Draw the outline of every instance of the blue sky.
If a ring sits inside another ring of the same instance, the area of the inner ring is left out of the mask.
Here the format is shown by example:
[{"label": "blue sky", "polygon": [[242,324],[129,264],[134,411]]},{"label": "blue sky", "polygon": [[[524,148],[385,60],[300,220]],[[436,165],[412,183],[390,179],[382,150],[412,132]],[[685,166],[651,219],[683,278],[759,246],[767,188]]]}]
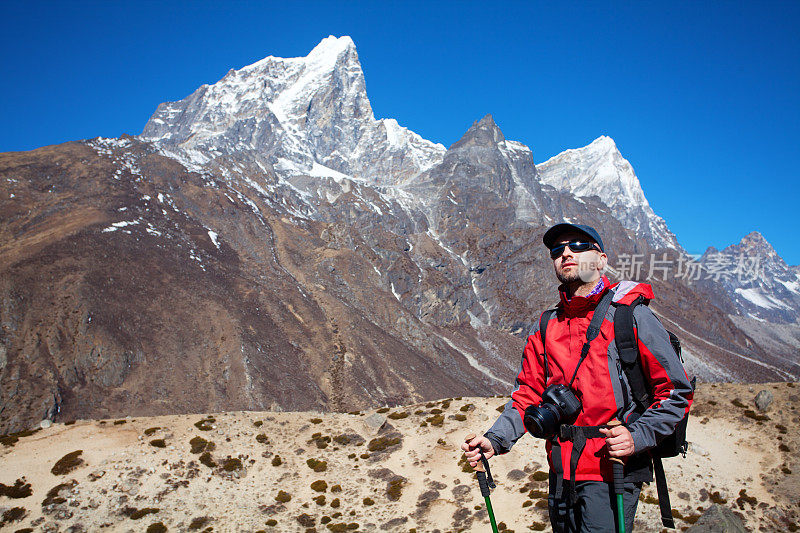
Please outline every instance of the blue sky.
[{"label": "blue sky", "polygon": [[727,2],[512,2],[492,7],[476,2],[433,3],[427,2],[2,2],[0,42],[0,151],[24,150],[81,138],[139,133],[159,102],[182,99],[203,83],[216,83],[230,68],[239,68],[267,56],[304,56],[327,34],[352,36],[366,76],[368,94],[377,118],[391,117],[430,140],[450,145],[476,120],[490,112],[507,137],[531,146],[537,164],[564,150],[584,146],[600,135],[610,135],[635,169],[649,202],[691,253],[735,243],[752,230],[760,231],[789,264],[800,264],[800,248],[792,245],[800,191],[797,163],[800,138],[800,2]]}]

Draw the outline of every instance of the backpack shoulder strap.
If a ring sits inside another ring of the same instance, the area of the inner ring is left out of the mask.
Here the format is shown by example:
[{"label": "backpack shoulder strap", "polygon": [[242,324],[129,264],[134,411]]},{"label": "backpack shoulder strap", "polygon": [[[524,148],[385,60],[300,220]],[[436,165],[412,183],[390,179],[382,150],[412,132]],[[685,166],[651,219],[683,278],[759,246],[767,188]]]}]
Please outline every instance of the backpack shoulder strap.
[{"label": "backpack shoulder strap", "polygon": [[549,376],[549,371],[546,346],[546,332],[548,324],[552,316],[556,313],[556,309],[548,309],[541,315],[540,320],[539,329],[543,347],[544,371],[544,381],[546,385]]},{"label": "backpack shoulder strap", "polygon": [[642,302],[641,296],[628,305],[624,304],[617,304],[614,317],[614,326],[615,342],[623,370],[627,377],[633,395],[633,399],[639,409],[643,411],[648,407],[650,394],[641,366],[637,341],[634,334],[634,308]]}]

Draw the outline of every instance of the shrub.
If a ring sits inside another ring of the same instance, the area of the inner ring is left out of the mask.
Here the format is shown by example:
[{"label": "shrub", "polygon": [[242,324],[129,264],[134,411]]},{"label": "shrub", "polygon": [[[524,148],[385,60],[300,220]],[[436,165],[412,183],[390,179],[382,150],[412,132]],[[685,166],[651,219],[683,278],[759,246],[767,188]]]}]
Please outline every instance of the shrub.
[{"label": "shrub", "polygon": [[229,472],[238,471],[243,469],[242,461],[238,458],[227,457],[222,463],[222,467],[224,471]]},{"label": "shrub", "polygon": [[189,525],[187,530],[193,531],[202,529],[203,527],[211,521],[211,518],[207,516],[203,516],[201,517],[197,517],[192,520]]},{"label": "shrub", "polygon": [[310,485],[311,489],[317,492],[326,492],[328,486],[325,480],[318,480],[316,481],[315,481]]},{"label": "shrub", "polygon": [[296,519],[301,526],[308,528],[314,527],[316,523],[316,519],[312,516],[306,513],[304,513],[296,517]]},{"label": "shrub", "polygon": [[80,457],[82,450],[76,450],[66,455],[57,461],[51,470],[51,473],[55,475],[64,475],[74,470],[84,464],[84,461]]},{"label": "shrub", "polygon": [[149,442],[150,445],[159,448],[164,448],[166,447],[166,443],[164,439],[155,439]]},{"label": "shrub", "polygon": [[32,494],[32,491],[30,483],[26,483],[24,477],[15,481],[14,485],[10,486],[0,483],[0,496],[5,496],[14,499],[26,498]]},{"label": "shrub", "polygon": [[442,414],[433,414],[435,415],[431,417],[427,419],[426,418],[426,423],[430,424],[432,426],[436,427],[440,427],[443,425],[444,419],[444,415]]},{"label": "shrub", "polygon": [[49,490],[45,498],[42,502],[42,507],[46,507],[52,504],[58,504],[66,502],[66,499],[60,495],[62,490],[70,490],[78,483],[74,479],[69,482],[57,485]]},{"label": "shrub", "polygon": [[212,424],[216,422],[216,419],[212,417],[207,417],[199,421],[194,424],[199,430],[204,431],[209,431],[213,429]]},{"label": "shrub", "polygon": [[280,503],[288,503],[291,499],[292,498],[290,494],[282,490],[280,490],[277,495],[276,497],[276,501]]},{"label": "shrub", "polygon": [[549,478],[549,474],[545,472],[541,471],[535,471],[531,476],[531,478],[535,481],[539,481],[539,482],[548,480]]},{"label": "shrub", "polygon": [[390,481],[387,490],[387,496],[389,500],[394,501],[398,501],[402,495],[402,491],[404,484],[403,479],[395,479]]},{"label": "shrub", "polygon": [[137,509],[133,507],[126,507],[121,510],[122,514],[134,520],[140,519],[150,514],[156,514],[161,510],[158,508],[149,508]]},{"label": "shrub", "polygon": [[209,442],[199,436],[196,436],[190,440],[191,449],[191,453],[196,454],[200,453],[205,450]]},{"label": "shrub", "polygon": [[200,455],[199,460],[202,464],[210,468],[213,468],[217,466],[216,462],[213,459],[212,455],[206,451]]},{"label": "shrub", "polygon": [[371,440],[368,445],[368,450],[371,452],[379,452],[384,451],[388,448],[395,445],[400,444],[402,438],[398,437],[390,438],[383,436]]},{"label": "shrub", "polygon": [[307,460],[307,465],[315,472],[323,472],[327,470],[327,461],[321,461],[312,458]]},{"label": "shrub", "polygon": [[709,498],[712,503],[723,505],[727,503],[727,499],[721,496],[718,490],[714,492],[709,494]]},{"label": "shrub", "polygon": [[27,514],[27,510],[22,507],[14,507],[4,511],[0,520],[0,528],[5,524],[13,522],[22,520]]},{"label": "shrub", "polygon": [[754,507],[757,505],[758,501],[755,497],[748,496],[745,489],[741,489],[739,493],[739,497],[735,500],[737,504],[741,510],[744,510],[744,504],[747,503]]},{"label": "shrub", "polygon": [[145,430],[144,431],[144,435],[147,436],[151,436],[157,431],[161,429],[160,427],[152,427]]}]

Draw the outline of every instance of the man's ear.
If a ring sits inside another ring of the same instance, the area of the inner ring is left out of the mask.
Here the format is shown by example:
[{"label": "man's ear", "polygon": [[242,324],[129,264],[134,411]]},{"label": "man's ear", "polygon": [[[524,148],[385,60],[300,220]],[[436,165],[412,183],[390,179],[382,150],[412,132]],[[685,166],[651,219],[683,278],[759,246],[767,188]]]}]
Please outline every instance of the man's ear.
[{"label": "man's ear", "polygon": [[599,256],[600,256],[598,264],[598,271],[602,274],[604,273],[608,262],[608,258],[606,254],[604,253],[600,253]]}]

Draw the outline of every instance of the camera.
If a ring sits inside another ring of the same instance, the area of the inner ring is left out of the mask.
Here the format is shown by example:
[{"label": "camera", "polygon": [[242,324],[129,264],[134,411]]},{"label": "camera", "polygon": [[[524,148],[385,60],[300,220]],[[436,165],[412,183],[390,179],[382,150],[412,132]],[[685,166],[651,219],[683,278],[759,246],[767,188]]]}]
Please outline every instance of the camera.
[{"label": "camera", "polygon": [[561,424],[574,422],[582,408],[582,404],[570,387],[563,384],[557,384],[548,386],[543,392],[541,403],[537,406],[530,405],[525,409],[523,422],[529,433],[535,437],[548,439],[556,435]]}]

